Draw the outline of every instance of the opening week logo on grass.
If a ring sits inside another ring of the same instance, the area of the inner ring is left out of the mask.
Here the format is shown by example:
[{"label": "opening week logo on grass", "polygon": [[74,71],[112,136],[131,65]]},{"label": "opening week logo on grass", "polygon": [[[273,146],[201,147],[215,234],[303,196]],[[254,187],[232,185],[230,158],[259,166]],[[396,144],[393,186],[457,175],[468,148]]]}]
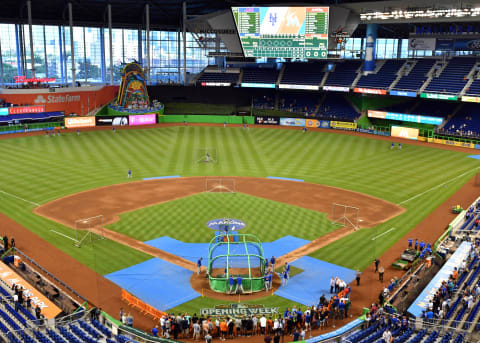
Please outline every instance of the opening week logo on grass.
[{"label": "opening week logo on grass", "polygon": [[217,305],[213,308],[202,308],[200,311],[201,315],[212,316],[227,316],[225,315],[234,316],[241,316],[264,315],[268,315],[279,314],[278,307],[264,307],[264,305],[237,304],[236,304],[230,304],[226,305]]}]

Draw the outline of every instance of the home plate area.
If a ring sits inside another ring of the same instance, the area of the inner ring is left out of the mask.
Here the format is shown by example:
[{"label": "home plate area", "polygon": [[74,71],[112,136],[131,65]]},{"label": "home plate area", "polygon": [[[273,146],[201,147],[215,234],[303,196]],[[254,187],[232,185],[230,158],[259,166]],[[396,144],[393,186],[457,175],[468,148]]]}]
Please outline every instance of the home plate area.
[{"label": "home plate area", "polygon": [[[186,269],[158,258],[152,259],[104,276],[144,302],[151,305],[161,311],[165,311],[201,296],[201,295],[192,288],[190,282],[192,271]],[[292,266],[302,269],[302,272],[291,277],[286,285],[279,288],[274,294],[304,305],[309,306],[317,303],[322,294],[329,295],[329,285],[331,276],[338,277],[348,283],[355,279],[355,271],[329,263],[308,256],[304,256],[290,263]],[[169,237],[164,236],[144,243],[194,262],[203,257],[204,266],[208,263],[208,243],[185,243]],[[309,241],[291,236],[286,236],[273,242],[262,243],[265,257],[269,259],[274,255],[278,257],[286,254],[310,242]]]}]

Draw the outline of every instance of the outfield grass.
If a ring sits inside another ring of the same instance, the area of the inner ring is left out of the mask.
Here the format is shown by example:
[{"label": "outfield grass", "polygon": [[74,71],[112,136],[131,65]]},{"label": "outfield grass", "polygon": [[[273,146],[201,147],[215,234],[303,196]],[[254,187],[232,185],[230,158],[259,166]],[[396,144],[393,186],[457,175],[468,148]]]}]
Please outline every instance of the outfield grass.
[{"label": "outfield grass", "polygon": [[186,242],[210,242],[214,232],[206,227],[206,223],[210,220],[218,218],[234,218],[242,220],[248,225],[240,233],[248,233],[256,235],[263,242],[270,242],[291,234],[297,237],[311,240],[339,228],[329,221],[326,214],[311,210],[249,195],[240,193],[203,193],[145,208],[120,215],[120,221],[106,226],[113,230],[127,235],[141,241],[145,241],[164,236],[168,236]]},{"label": "outfield grass", "polygon": [[[0,211],[94,269],[104,274],[141,262],[149,257],[112,242],[102,242],[102,246],[96,250],[94,260],[88,249],[73,248],[71,242],[52,233],[50,229],[68,233],[69,229],[31,213],[36,203],[43,203],[66,195],[93,188],[127,181],[126,172],[131,167],[135,178],[178,174],[184,176],[204,175],[275,176],[302,178],[306,181],[350,189],[401,204],[407,209],[405,213],[372,230],[362,230],[311,255],[350,268],[363,268],[412,228],[477,172],[480,161],[468,158],[464,153],[404,144],[402,150],[390,150],[390,143],[368,138],[321,132],[309,132],[305,134],[293,130],[225,128],[221,127],[180,127],[155,129],[84,132],[80,134],[64,134],[60,137],[37,136],[0,140],[0,153],[2,157],[0,190],[13,195],[0,192]],[[218,156],[218,164],[195,164],[196,148],[216,147]],[[279,235],[296,235],[300,228],[284,226]],[[391,228],[397,229],[372,244],[371,237]],[[415,199],[405,202],[408,198],[424,193]],[[189,240],[190,232],[184,239]],[[172,227],[172,231],[180,228]]]}]

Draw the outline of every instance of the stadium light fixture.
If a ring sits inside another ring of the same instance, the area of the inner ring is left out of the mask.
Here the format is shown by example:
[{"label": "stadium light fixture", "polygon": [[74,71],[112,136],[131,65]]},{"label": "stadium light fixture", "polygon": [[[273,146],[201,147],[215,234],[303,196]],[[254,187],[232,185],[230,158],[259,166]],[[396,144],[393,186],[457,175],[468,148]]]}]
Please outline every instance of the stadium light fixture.
[{"label": "stadium light fixture", "polygon": [[480,7],[476,8],[462,8],[440,9],[397,9],[390,11],[380,12],[380,11],[360,13],[360,18],[362,21],[379,20],[404,19],[421,18],[429,18],[452,17],[456,17],[460,18],[465,17],[475,17],[480,16]]}]

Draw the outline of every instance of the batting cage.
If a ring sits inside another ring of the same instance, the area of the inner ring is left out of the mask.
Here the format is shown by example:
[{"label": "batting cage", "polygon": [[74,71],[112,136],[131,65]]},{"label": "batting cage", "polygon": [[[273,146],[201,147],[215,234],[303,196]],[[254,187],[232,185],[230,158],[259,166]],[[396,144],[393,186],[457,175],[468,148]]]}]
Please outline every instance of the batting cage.
[{"label": "batting cage", "polygon": [[[211,289],[218,292],[234,293],[238,292],[243,293],[249,293],[261,291],[265,289],[264,279],[265,267],[265,261],[264,254],[260,240],[256,236],[249,234],[240,234],[236,232],[226,233],[220,232],[216,232],[215,236],[211,241],[209,245],[208,276]],[[232,288],[229,281],[231,275],[234,281]],[[241,286],[236,284],[239,276],[241,279]]]}]

